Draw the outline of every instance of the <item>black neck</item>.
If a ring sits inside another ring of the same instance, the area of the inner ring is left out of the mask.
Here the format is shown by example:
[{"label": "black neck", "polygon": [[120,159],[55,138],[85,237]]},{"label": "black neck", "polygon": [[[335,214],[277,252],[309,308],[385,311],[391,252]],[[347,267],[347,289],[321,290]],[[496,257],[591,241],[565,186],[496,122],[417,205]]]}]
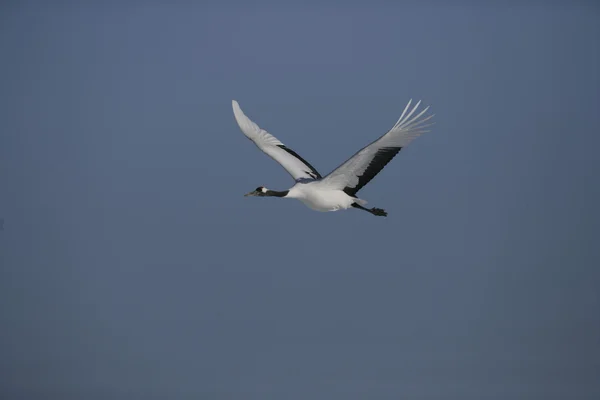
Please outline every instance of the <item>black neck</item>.
[{"label": "black neck", "polygon": [[283,191],[279,191],[267,190],[265,194],[265,196],[280,197],[284,197],[288,194],[289,190]]}]

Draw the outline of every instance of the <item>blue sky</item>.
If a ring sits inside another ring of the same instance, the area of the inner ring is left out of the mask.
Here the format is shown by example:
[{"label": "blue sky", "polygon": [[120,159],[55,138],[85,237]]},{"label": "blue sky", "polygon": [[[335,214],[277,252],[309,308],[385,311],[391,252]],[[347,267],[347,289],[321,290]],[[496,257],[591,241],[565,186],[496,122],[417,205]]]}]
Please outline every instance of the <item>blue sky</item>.
[{"label": "blue sky", "polygon": [[[0,215],[5,221],[0,236],[0,389],[3,398],[120,399],[366,399],[529,399],[598,398],[600,251],[596,243],[600,224],[598,170],[600,85],[599,8],[589,3],[475,6],[471,4],[325,5],[211,7],[181,3],[77,4],[3,3],[0,18]],[[293,183],[285,171],[246,140],[232,117],[231,100],[236,98],[246,113],[325,174],[391,127],[410,98],[423,100],[437,116],[433,131],[417,139],[360,192],[362,198],[390,213],[385,220],[357,210],[319,214],[292,200],[244,198],[243,194],[261,185],[281,191]]]}]

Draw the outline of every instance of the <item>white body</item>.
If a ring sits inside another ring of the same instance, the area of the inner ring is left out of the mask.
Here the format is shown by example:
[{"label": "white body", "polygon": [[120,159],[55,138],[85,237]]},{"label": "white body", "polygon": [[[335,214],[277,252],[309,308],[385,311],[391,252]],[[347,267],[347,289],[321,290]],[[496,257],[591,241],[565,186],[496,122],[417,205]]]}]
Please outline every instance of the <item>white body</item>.
[{"label": "white body", "polygon": [[298,199],[308,207],[314,210],[323,212],[334,211],[351,208],[354,202],[364,205],[368,202],[364,200],[351,197],[342,190],[329,188],[321,181],[315,181],[306,183],[298,183],[291,188],[285,198],[291,198]]}]

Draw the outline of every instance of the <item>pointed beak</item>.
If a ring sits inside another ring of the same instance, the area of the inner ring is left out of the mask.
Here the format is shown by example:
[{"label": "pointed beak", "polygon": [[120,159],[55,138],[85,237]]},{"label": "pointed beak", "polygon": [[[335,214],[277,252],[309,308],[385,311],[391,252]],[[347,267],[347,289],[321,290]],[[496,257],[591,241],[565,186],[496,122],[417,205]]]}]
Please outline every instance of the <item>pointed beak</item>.
[{"label": "pointed beak", "polygon": [[259,192],[255,190],[253,191],[248,193],[244,195],[244,197],[253,196],[257,196]]}]

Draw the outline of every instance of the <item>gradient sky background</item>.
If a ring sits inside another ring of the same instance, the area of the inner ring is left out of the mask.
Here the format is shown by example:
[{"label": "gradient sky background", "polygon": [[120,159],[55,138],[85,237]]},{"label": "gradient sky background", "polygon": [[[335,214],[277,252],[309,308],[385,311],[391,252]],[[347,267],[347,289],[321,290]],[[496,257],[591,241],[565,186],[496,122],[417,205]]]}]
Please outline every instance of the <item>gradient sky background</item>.
[{"label": "gradient sky background", "polygon": [[[0,396],[4,399],[532,399],[600,399],[600,211],[599,158],[600,134],[600,8],[591,1],[548,6],[537,3],[477,6],[472,3],[341,6],[200,6],[189,2],[76,5],[70,2],[3,3],[0,7],[0,216],[5,222],[0,235]],[[357,210],[318,214],[295,200],[244,198],[243,194],[260,185],[284,190],[293,183],[285,171],[246,140],[232,117],[231,100],[235,98],[250,117],[316,166],[323,175],[391,127],[410,98],[423,99],[437,116],[434,130],[412,143],[360,195],[390,213],[386,220]]]}]

